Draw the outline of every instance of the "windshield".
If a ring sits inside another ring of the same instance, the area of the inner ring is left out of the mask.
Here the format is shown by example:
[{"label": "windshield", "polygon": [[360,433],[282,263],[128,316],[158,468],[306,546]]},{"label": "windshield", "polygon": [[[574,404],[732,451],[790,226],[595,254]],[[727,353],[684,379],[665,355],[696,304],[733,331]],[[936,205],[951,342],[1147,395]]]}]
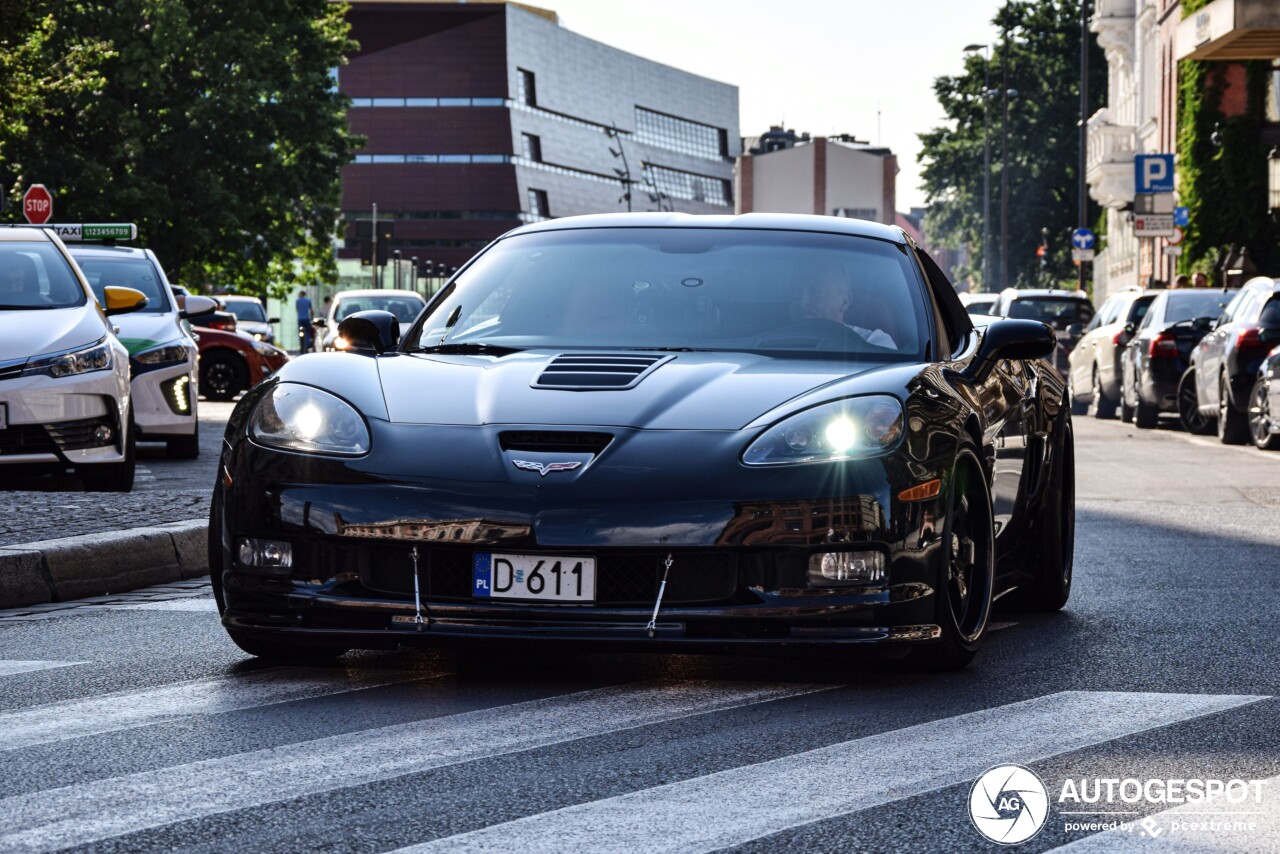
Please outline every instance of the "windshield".
[{"label": "windshield", "polygon": [[234,315],[238,320],[265,322],[267,319],[262,304],[255,300],[226,300],[223,308]]},{"label": "windshield", "polygon": [[473,346],[503,347],[745,350],[773,354],[821,353],[881,360],[924,360],[929,335],[920,273],[903,246],[864,237],[793,231],[685,228],[603,228],[532,233],[505,239],[486,252],[456,280],[454,290],[434,305],[412,347]]},{"label": "windshield", "polygon": [[84,290],[64,256],[50,243],[42,241],[16,241],[12,242],[0,242],[0,310],[27,310],[65,308],[84,305],[87,298]]},{"label": "windshield", "polygon": [[1008,312],[1008,317],[1013,318],[1037,320],[1048,324],[1056,329],[1064,330],[1072,324],[1087,324],[1095,314],[1092,304],[1085,299],[1041,297],[1013,299]]},{"label": "windshield", "polygon": [[1236,292],[1209,291],[1180,291],[1168,293],[1164,319],[1165,325],[1200,317],[1218,318]]},{"label": "windshield", "polygon": [[166,289],[154,265],[146,257],[109,257],[77,256],[76,260],[100,303],[105,304],[104,288],[108,286],[133,288],[143,293],[147,298],[147,304],[140,313],[165,313],[171,309]]},{"label": "windshield", "polygon": [[409,323],[414,321],[425,304],[419,296],[407,295],[371,295],[343,298],[339,298],[334,317],[339,321],[359,311],[372,310],[388,311],[394,315],[400,323]]}]

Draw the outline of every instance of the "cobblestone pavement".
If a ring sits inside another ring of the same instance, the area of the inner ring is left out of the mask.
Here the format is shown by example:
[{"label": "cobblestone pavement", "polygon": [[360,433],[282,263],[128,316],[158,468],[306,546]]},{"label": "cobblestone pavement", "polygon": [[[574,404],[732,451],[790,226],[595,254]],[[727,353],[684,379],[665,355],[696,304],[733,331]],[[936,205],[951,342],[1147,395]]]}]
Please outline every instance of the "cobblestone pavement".
[{"label": "cobblestone pavement", "polygon": [[75,476],[35,478],[8,484],[9,490],[0,490],[0,546],[203,518],[207,517],[209,497],[214,480],[223,430],[234,404],[200,401],[201,454],[195,461],[168,460],[162,444],[143,443],[138,446],[138,465],[133,493],[86,493]]}]

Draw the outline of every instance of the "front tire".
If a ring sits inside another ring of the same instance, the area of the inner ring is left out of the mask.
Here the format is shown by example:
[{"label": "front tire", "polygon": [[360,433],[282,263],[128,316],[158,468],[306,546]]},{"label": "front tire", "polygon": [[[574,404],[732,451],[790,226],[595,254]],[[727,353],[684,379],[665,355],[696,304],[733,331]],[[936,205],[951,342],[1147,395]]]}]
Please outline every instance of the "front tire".
[{"label": "front tire", "polygon": [[1231,444],[1236,445],[1243,444],[1250,440],[1251,436],[1248,422],[1245,415],[1230,405],[1230,386],[1224,373],[1219,379],[1219,414],[1217,426],[1218,439],[1224,444]]},{"label": "front tire", "polygon": [[213,401],[230,401],[248,386],[248,371],[243,359],[232,352],[212,352],[202,356],[200,370],[200,390],[207,399]]},{"label": "front tire", "polygon": [[941,636],[937,642],[914,647],[905,660],[909,668],[930,671],[954,671],[966,667],[985,641],[992,609],[995,560],[993,513],[990,493],[982,466],[972,450],[965,448],[959,454],[948,484],[948,511],[942,543],[944,561],[934,593]]},{"label": "front tire", "polygon": [[1061,424],[1062,439],[1053,456],[1046,492],[1031,533],[1034,546],[1031,550],[1030,570],[1034,579],[1010,597],[1015,605],[1034,611],[1050,612],[1062,609],[1070,598],[1073,576],[1075,507],[1074,458],[1074,434],[1070,419],[1064,419]]},{"label": "front tire", "polygon": [[1135,426],[1141,429],[1152,429],[1157,426],[1159,410],[1156,407],[1146,404],[1142,398],[1139,392],[1136,396],[1137,401],[1134,413],[1134,422]]},{"label": "front tire", "polygon": [[1248,417],[1251,436],[1255,446],[1262,450],[1272,451],[1280,450],[1280,434],[1272,433],[1271,429],[1275,424],[1274,412],[1270,404],[1268,382],[1267,378],[1259,378],[1251,391]]},{"label": "front tire", "polygon": [[1093,398],[1088,407],[1089,414],[1096,418],[1103,419],[1115,418],[1118,402],[1106,396],[1101,384],[1099,368],[1095,365],[1092,372],[1092,390]]}]

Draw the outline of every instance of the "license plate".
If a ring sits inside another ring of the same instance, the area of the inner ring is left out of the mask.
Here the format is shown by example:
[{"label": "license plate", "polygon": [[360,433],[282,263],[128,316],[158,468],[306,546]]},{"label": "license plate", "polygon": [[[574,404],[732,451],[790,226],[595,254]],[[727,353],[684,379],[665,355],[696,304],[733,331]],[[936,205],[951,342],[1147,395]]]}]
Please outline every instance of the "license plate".
[{"label": "license plate", "polygon": [[594,557],[476,553],[473,559],[473,596],[479,598],[506,599],[561,602],[591,602],[595,600],[595,561]]}]

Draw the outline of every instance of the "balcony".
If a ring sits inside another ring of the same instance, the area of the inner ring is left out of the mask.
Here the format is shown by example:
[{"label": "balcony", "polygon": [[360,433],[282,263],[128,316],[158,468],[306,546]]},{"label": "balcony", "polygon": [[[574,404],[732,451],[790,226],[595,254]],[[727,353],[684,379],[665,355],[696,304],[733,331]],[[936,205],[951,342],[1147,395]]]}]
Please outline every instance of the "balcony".
[{"label": "balcony", "polygon": [[1105,207],[1119,210],[1134,200],[1134,171],[1135,127],[1111,123],[1110,111],[1104,107],[1089,119],[1087,129],[1086,176],[1092,198]]}]

